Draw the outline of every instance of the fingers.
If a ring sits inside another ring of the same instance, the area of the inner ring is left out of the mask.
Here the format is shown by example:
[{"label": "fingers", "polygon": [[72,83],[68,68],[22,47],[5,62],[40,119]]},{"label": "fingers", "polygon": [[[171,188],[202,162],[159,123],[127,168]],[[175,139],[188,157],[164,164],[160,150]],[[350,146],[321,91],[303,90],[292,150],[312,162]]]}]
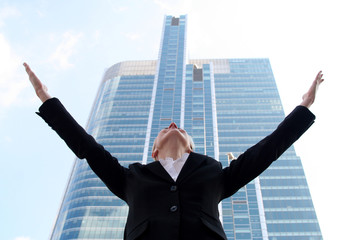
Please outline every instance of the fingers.
[{"label": "fingers", "polygon": [[31,69],[28,64],[24,62],[23,65],[29,77],[29,79],[31,83],[32,84],[37,96],[39,97],[42,102],[44,102],[52,97],[49,95],[47,87],[42,83]]},{"label": "fingers", "polygon": [[23,63],[23,64],[28,75],[31,81],[34,79],[31,79],[35,77],[36,79],[36,76],[32,71],[27,63]]},{"label": "fingers", "polygon": [[37,77],[33,71],[31,69],[27,63],[23,63],[24,66],[26,71],[30,78],[37,78]]},{"label": "fingers", "polygon": [[31,69],[28,64],[24,62],[23,64],[27,73],[29,77],[30,82],[33,84],[34,88],[40,87],[38,85],[40,84],[41,86],[41,82],[35,74]]},{"label": "fingers", "polygon": [[23,64],[27,73],[28,73],[29,76],[32,72],[28,64],[24,62]]},{"label": "fingers", "polygon": [[37,95],[40,97],[39,95],[43,95],[42,94],[47,92],[47,89],[45,85],[43,84],[42,83],[31,69],[27,63],[23,63],[24,66],[27,73],[29,77],[29,79]]},{"label": "fingers", "polygon": [[320,83],[319,84],[323,82],[325,80],[321,77],[323,77],[322,71],[318,71],[320,72],[317,74],[315,81],[316,79],[316,82]]}]

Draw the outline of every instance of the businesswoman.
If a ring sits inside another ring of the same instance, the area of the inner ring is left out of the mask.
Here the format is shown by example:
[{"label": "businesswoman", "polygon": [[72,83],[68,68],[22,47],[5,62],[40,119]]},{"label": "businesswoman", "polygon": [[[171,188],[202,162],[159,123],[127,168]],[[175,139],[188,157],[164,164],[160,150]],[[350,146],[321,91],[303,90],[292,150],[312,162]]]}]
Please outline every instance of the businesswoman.
[{"label": "businesswoman", "polygon": [[166,128],[160,131],[154,143],[152,155],[155,161],[145,165],[137,163],[124,167],[107,151],[74,120],[58,99],[50,96],[47,89],[25,62],[24,64],[26,71],[37,95],[43,103],[39,109],[39,114],[48,124],[66,143],[79,159],[85,159],[91,168],[113,193],[127,203],[129,207],[129,211],[123,239],[132,240],[197,240],[202,239],[206,240],[227,239],[219,219],[218,204],[225,198],[229,197],[260,174],[303,134],[314,122],[315,116],[310,112],[309,108],[314,102],[319,85],[324,81],[320,70],[308,91],[303,96],[301,103],[285,118],[273,132],[232,161],[228,167],[223,168],[219,162],[210,157],[194,152],[191,137],[182,129],[178,128],[176,124],[172,123]]}]

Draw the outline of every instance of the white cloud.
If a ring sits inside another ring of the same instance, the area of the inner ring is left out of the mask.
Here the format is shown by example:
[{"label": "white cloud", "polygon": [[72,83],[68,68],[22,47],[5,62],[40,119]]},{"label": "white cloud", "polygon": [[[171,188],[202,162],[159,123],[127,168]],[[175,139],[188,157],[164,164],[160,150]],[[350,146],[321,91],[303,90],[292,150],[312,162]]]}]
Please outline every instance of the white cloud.
[{"label": "white cloud", "polygon": [[173,1],[159,0],[154,0],[154,3],[160,7],[161,8],[168,11],[171,11],[182,2],[177,0]]},{"label": "white cloud", "polygon": [[69,62],[69,58],[74,54],[76,49],[75,48],[78,42],[82,36],[83,35],[82,33],[74,34],[70,32],[65,32],[62,37],[62,41],[57,47],[55,51],[50,57],[50,61],[54,63],[60,68],[65,69],[69,68],[73,66],[74,65]]},{"label": "white cloud", "polygon": [[46,15],[44,12],[38,9],[36,11],[37,14],[40,18],[44,18]]},{"label": "white cloud", "polygon": [[0,9],[0,27],[4,25],[4,20],[9,17],[15,16],[19,16],[21,15],[17,8],[13,7],[5,7]]},{"label": "white cloud", "polygon": [[13,240],[30,240],[30,237],[26,237],[20,236],[22,237],[17,237]]},{"label": "white cloud", "polygon": [[125,37],[131,40],[137,40],[141,38],[141,34],[137,33],[124,33]]},{"label": "white cloud", "polygon": [[128,7],[123,5],[118,6],[119,2],[120,1],[113,0],[109,0],[107,1],[110,6],[111,9],[116,13],[124,12],[124,11],[128,10]]},{"label": "white cloud", "polygon": [[101,32],[100,30],[96,30],[92,33],[91,38],[90,46],[93,47],[94,47],[99,44],[101,37]]},{"label": "white cloud", "polygon": [[129,8],[126,7],[118,6],[117,7],[113,7],[113,11],[117,13],[120,13],[125,11]]},{"label": "white cloud", "polygon": [[10,45],[2,34],[0,34],[0,67],[1,65],[0,72],[0,106],[4,107],[8,107],[17,102],[19,97],[22,90],[28,86],[26,79],[24,79],[23,71],[18,67],[21,65],[21,61],[20,57],[13,53]]},{"label": "white cloud", "polygon": [[100,36],[101,36],[101,34],[100,30],[96,30],[93,35],[95,41],[97,42],[98,41]]}]

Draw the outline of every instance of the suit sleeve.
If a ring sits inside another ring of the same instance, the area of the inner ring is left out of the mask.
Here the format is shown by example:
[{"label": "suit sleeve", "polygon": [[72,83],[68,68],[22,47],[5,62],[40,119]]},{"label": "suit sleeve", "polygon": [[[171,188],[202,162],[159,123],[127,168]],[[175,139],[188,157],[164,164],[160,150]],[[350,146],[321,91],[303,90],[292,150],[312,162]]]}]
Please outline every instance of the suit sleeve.
[{"label": "suit sleeve", "polygon": [[223,178],[224,190],[222,194],[222,199],[229,197],[242,187],[258,176],[271,165],[271,163],[277,159],[312,125],[315,119],[315,115],[311,113],[309,109],[303,106],[297,106],[279,125],[275,131],[247,150],[236,159],[231,162],[229,166],[223,169]]},{"label": "suit sleeve", "polygon": [[125,196],[124,191],[126,176],[128,169],[121,166],[116,158],[112,157],[110,153],[104,149],[104,147],[96,142],[94,138],[85,131],[74,119],[57,98],[51,98],[43,103],[39,109],[38,115],[42,117],[49,126],[64,140],[67,145],[75,154],[80,159],[86,159],[91,168],[113,193],[124,200]]}]

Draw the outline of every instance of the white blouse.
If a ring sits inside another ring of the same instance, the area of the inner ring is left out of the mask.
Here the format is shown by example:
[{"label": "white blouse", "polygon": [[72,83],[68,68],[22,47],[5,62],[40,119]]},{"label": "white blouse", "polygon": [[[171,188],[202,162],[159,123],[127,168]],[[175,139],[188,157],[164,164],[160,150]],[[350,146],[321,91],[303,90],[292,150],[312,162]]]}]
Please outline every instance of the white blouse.
[{"label": "white blouse", "polygon": [[174,160],[172,159],[174,158],[166,157],[166,159],[161,159],[159,160],[161,164],[168,173],[173,179],[175,182],[179,174],[187,159],[188,159],[189,153],[184,153],[181,158]]}]

